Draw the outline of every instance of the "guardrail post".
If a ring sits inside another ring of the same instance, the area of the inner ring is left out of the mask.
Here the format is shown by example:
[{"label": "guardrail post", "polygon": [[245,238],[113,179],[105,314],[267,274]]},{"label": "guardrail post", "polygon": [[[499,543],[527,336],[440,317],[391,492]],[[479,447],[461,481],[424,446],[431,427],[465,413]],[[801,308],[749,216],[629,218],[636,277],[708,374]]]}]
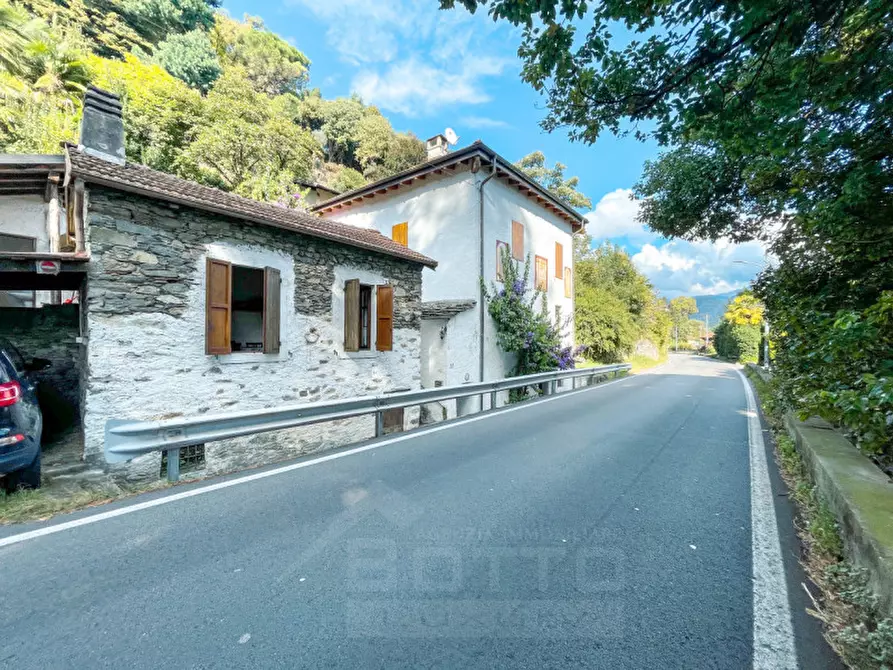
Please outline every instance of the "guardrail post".
[{"label": "guardrail post", "polygon": [[179,468],[180,448],[172,448],[167,450],[166,449],[167,461],[167,478],[168,482],[177,482],[179,479]]},{"label": "guardrail post", "polygon": [[493,390],[490,394],[490,409],[492,410],[496,408],[497,400],[497,392]]},{"label": "guardrail post", "polygon": [[380,437],[384,434],[383,417],[383,411],[379,410],[375,412],[375,436]]}]

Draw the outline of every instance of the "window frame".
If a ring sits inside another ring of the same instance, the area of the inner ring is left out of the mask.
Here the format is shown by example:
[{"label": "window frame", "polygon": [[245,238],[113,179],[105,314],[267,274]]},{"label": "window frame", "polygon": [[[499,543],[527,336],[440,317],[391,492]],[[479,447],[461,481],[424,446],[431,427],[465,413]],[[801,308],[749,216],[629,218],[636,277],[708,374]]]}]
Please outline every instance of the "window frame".
[{"label": "window frame", "polygon": [[[267,356],[277,356],[281,353],[282,327],[282,284],[281,271],[277,268],[266,266],[260,267],[256,265],[226,260],[208,255],[206,259],[205,285],[205,354],[234,361],[246,356],[248,360],[258,361],[258,353]],[[261,338],[262,346],[260,350],[233,351],[232,346],[233,294],[233,268],[242,268],[262,272],[262,296],[263,306],[261,314]],[[211,267],[216,265],[225,268],[226,276],[226,302],[212,303],[212,294],[215,289],[213,284]],[[226,310],[224,333],[226,342],[225,346],[216,346],[212,344],[213,321],[212,314],[214,310]],[[274,326],[277,332],[269,332]],[[275,291],[275,301],[271,294]]]},{"label": "window frame", "polygon": [[573,273],[571,268],[565,265],[564,272],[564,297],[569,299],[573,297]]},{"label": "window frame", "polygon": [[563,245],[559,242],[555,242],[555,278],[562,279],[563,275],[564,260],[563,253],[564,252]]},{"label": "window frame", "polygon": [[511,251],[513,260],[524,261],[525,259],[524,239],[525,235],[525,228],[523,223],[513,220],[512,223],[512,232]]},{"label": "window frame", "polygon": [[[535,290],[547,293],[549,288],[548,283],[549,278],[548,267],[548,258],[536,254],[535,259],[534,286]],[[540,277],[540,263],[542,263],[544,267],[542,277]]]},{"label": "window frame", "polygon": [[[342,325],[344,330],[342,348],[345,355],[360,358],[371,357],[384,352],[393,351],[394,323],[394,296],[393,285],[389,283],[370,283],[368,279],[363,281],[355,277],[343,281]],[[349,326],[353,318],[357,319],[355,330]],[[365,326],[367,340],[364,345],[363,332]],[[367,296],[368,308],[364,302],[364,296]],[[354,289],[355,285],[356,299],[353,295]],[[356,300],[356,305],[351,304]],[[353,341],[355,336],[356,345]]]}]

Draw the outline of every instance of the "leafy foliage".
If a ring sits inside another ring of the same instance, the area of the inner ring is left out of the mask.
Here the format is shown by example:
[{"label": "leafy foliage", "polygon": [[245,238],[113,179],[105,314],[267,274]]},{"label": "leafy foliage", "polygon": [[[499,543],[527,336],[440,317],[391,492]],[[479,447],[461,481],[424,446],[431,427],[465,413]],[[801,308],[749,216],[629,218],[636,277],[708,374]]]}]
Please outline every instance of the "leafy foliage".
[{"label": "leafy foliage", "polygon": [[522,269],[507,249],[503,249],[502,265],[503,271],[502,289],[493,284],[489,289],[482,283],[489,313],[495,323],[498,344],[503,351],[515,355],[516,362],[511,375],[518,376],[574,367],[574,358],[570,347],[561,348],[561,333],[550,321],[545,308],[545,296],[542,292],[529,290],[530,257],[528,257]]},{"label": "leafy foliage", "polygon": [[595,361],[606,363],[620,362],[631,354],[640,340],[651,340],[661,354],[666,351],[672,326],[670,315],[663,300],[658,299],[646,278],[638,272],[627,253],[619,247],[606,244],[575,259],[576,337],[578,344],[584,347],[585,356]]},{"label": "leafy foliage", "polygon": [[206,33],[200,30],[194,30],[189,32],[170,36],[159,44],[155,52],[155,58],[169,73],[187,83],[190,87],[206,92],[221,74],[221,68],[217,55]]},{"label": "leafy foliage", "polygon": [[213,9],[221,4],[215,0],[120,0],[117,4],[123,17],[130,27],[149,43],[158,43],[174,34],[185,33],[197,30],[207,31],[213,23]]},{"label": "leafy foliage", "polygon": [[302,90],[308,79],[310,62],[302,52],[264,27],[262,20],[256,17],[246,16],[243,24],[218,13],[213,32],[213,38],[220,60],[228,66],[236,65],[244,68],[247,77],[257,91],[269,95],[278,95],[291,92],[296,93]]},{"label": "leafy foliage", "polygon": [[579,178],[575,176],[565,179],[564,172],[567,166],[557,162],[552,168],[547,168],[545,155],[540,151],[535,151],[522,158],[515,165],[561,200],[577,209],[590,209],[592,205],[591,199],[586,196],[578,190]]}]

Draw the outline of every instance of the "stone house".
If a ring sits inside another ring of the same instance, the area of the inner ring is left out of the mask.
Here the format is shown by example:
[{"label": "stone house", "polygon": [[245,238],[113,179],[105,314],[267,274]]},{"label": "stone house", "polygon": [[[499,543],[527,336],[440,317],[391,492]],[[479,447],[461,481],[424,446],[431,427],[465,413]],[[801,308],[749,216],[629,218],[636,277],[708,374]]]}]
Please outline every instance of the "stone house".
[{"label": "stone house", "polygon": [[[125,161],[120,106],[114,96],[92,89],[87,94],[81,146],[66,145],[55,175],[73,228],[71,252],[56,240],[44,245],[47,251],[0,253],[0,289],[37,282],[36,262],[59,262],[55,282],[78,290],[77,333],[59,333],[78,344],[72,362],[80,379],[78,404],[85,462],[108,469],[103,457],[104,425],[108,419],[155,419],[267,407],[419,388],[420,379],[421,284],[423,268],[435,269],[435,261],[382,235],[301,212],[259,203]],[[207,475],[283,459],[373,436],[373,417],[363,417],[221,442],[183,454],[184,458],[202,461]],[[159,477],[162,467],[160,453],[129,462],[120,471],[127,478]],[[30,355],[41,355],[42,344],[19,327],[17,344]],[[407,412],[396,429],[418,424],[418,410]],[[0,161],[0,180],[15,178],[15,171],[3,171]],[[0,321],[11,322],[0,309]]]},{"label": "stone house", "polygon": [[[311,208],[322,215],[359,228],[377,231],[408,247],[438,259],[438,272],[423,271],[422,304],[422,387],[431,387],[503,378],[515,362],[498,348],[494,324],[487,313],[481,282],[501,282],[501,250],[508,249],[517,263],[530,259],[532,284],[546,294],[550,318],[561,327],[565,346],[574,343],[573,235],[583,229],[584,217],[480,141],[451,152],[444,136],[439,135],[427,141],[428,161],[408,170],[325,201]],[[477,411],[480,401],[479,397],[431,408],[431,420]]]}]

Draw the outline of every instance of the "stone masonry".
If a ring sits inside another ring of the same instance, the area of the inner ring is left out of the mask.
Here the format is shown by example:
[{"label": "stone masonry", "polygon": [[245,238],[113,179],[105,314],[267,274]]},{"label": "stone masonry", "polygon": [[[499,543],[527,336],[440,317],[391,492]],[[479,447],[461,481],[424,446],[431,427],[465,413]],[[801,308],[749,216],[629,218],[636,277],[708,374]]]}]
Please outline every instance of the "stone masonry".
[{"label": "stone masonry", "polygon": [[[101,464],[106,419],[156,419],[253,409],[420,387],[421,266],[415,263],[279,229],[103,188],[89,188],[87,240],[91,256],[85,305],[88,369],[85,393],[85,456]],[[222,255],[236,264],[277,267],[282,274],[282,301],[290,305],[282,325],[280,354],[205,355],[205,259]],[[394,351],[352,355],[343,353],[343,333],[333,326],[334,297],[339,289],[336,270],[373,274],[394,286]],[[370,437],[374,429],[371,416],[206,445],[206,473],[213,474],[280,460]],[[152,454],[111,470],[127,479],[158,478],[161,455]],[[406,414],[406,425],[418,424],[418,410]]]}]

